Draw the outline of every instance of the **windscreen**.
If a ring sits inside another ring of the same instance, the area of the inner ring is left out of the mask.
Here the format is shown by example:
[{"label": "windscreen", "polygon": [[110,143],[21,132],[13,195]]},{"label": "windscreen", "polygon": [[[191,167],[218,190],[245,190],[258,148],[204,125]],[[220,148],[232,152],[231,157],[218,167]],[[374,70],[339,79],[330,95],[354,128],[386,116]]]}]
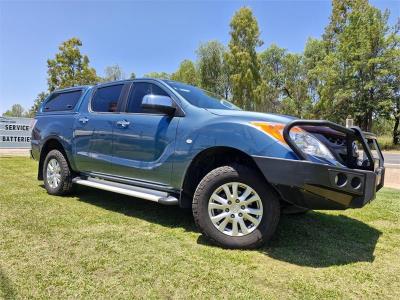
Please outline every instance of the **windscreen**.
[{"label": "windscreen", "polygon": [[184,98],[193,105],[202,108],[216,109],[235,110],[239,110],[241,109],[230,102],[215,94],[211,92],[189,85],[178,82],[172,81],[164,81],[172,88]]}]

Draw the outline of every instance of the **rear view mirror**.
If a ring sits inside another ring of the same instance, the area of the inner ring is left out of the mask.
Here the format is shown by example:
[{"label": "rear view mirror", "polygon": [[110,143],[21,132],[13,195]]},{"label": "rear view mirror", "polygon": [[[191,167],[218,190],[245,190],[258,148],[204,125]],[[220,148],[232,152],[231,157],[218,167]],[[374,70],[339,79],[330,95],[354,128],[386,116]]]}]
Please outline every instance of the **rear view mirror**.
[{"label": "rear view mirror", "polygon": [[142,102],[141,107],[145,109],[152,110],[152,111],[164,113],[170,115],[174,113],[176,108],[175,109],[173,101],[170,97],[166,96],[156,95],[150,95],[150,94],[144,96]]}]

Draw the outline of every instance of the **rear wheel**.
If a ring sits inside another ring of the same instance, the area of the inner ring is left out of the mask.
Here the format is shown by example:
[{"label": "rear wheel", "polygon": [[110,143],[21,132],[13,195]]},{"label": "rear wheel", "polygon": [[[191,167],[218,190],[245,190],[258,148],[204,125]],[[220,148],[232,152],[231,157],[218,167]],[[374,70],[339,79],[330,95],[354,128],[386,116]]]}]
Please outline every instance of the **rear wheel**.
[{"label": "rear wheel", "polygon": [[49,194],[56,195],[62,195],[70,193],[72,190],[72,171],[69,166],[67,161],[63,154],[58,150],[51,150],[47,155],[44,163],[43,174],[44,184],[46,189]]},{"label": "rear wheel", "polygon": [[193,201],[193,211],[195,222],[203,234],[213,242],[224,247],[231,248],[255,248],[260,246],[271,238],[278,224],[280,213],[279,202],[273,190],[259,177],[258,173],[253,170],[241,165],[233,165],[231,166],[224,166],[213,170],[202,179],[196,190]]}]

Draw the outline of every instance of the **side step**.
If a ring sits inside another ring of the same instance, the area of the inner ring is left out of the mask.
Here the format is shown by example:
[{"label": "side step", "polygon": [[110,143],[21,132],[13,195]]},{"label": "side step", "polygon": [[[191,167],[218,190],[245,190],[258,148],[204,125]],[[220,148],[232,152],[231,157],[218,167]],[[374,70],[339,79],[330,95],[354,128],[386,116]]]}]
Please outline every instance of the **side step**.
[{"label": "side step", "polygon": [[166,192],[149,189],[110,181],[89,177],[85,179],[79,177],[75,177],[72,181],[76,184],[82,185],[99,189],[117,193],[139,198],[160,203],[166,205],[178,205],[178,199],[170,195]]}]

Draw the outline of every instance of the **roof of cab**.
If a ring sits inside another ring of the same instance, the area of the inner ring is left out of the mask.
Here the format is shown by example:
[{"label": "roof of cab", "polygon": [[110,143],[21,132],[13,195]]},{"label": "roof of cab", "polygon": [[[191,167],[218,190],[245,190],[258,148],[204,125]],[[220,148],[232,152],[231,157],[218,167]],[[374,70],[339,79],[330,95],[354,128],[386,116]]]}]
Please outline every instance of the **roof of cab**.
[{"label": "roof of cab", "polygon": [[139,81],[145,81],[149,80],[161,82],[164,82],[164,80],[157,78],[146,77],[144,78],[126,79],[118,80],[114,81],[100,82],[93,86],[109,85],[110,84],[121,83],[125,83]]},{"label": "roof of cab", "polygon": [[147,80],[151,80],[159,82],[168,83],[167,81],[171,81],[157,78],[136,78],[134,79],[125,79],[113,81],[101,82],[98,83],[93,85],[85,85],[69,87],[61,89],[56,89],[58,90],[53,91],[53,93],[66,92],[77,90],[84,90],[92,88],[98,86],[108,85],[112,84],[125,83],[139,81]]},{"label": "roof of cab", "polygon": [[52,93],[68,92],[70,91],[81,90],[85,90],[90,88],[94,86],[90,85],[83,85],[81,86],[76,86],[70,87],[59,89],[54,90]]}]

